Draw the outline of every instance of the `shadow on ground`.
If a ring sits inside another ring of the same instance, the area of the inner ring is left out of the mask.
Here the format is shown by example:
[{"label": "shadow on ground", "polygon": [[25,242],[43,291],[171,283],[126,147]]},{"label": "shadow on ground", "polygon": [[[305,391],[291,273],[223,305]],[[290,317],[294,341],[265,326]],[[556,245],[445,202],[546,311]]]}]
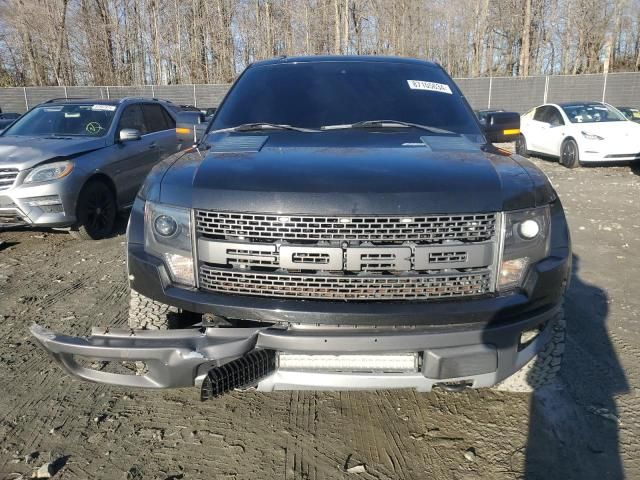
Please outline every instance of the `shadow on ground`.
[{"label": "shadow on ground", "polygon": [[580,259],[574,255],[571,285],[565,300],[565,316],[567,323],[567,338],[562,369],[559,380],[534,392],[531,401],[528,438],[525,455],[525,467],[524,478],[528,480],[549,479],[622,479],[624,475],[619,447],[619,424],[615,396],[629,391],[626,378],[609,337],[606,324],[609,311],[607,294],[603,290],[580,279]]}]

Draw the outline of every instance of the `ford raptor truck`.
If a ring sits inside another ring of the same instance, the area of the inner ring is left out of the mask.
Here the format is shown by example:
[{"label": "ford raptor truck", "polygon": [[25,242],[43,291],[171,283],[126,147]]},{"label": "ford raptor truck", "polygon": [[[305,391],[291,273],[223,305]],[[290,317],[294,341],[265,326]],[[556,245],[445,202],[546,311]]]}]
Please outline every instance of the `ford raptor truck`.
[{"label": "ford raptor truck", "polygon": [[[319,390],[408,388],[426,392],[437,387],[453,391],[492,386],[523,391],[548,382],[559,369],[564,345],[563,299],[571,268],[570,238],[561,202],[545,175],[527,159],[492,146],[491,141],[519,128],[519,115],[506,112],[489,113],[482,128],[457,85],[439,65],[413,59],[347,56],[282,58],[252,64],[239,77],[204,131],[198,119],[178,124],[178,133],[198,137],[192,149],[172,155],[154,168],[136,197],[127,233],[127,264],[131,289],[129,329],[94,328],[89,337],[68,336],[34,325],[31,333],[69,373],[86,380],[133,387],[161,388],[197,386],[204,400],[234,389],[255,388],[261,391],[308,389]],[[83,358],[103,360],[128,369],[94,370]]]}]

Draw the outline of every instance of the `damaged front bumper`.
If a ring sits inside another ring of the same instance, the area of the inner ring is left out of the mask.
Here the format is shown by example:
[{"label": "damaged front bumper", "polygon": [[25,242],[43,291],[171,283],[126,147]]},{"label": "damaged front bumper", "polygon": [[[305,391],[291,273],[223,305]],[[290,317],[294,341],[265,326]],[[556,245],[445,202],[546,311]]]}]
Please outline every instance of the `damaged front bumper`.
[{"label": "damaged front bumper", "polygon": [[[203,388],[203,398],[208,398],[212,382],[218,382],[214,396],[234,388],[252,386],[262,391],[287,390],[345,390],[411,388],[420,391],[429,391],[437,385],[460,384],[475,388],[492,386],[518,371],[544,347],[552,331],[550,324],[559,307],[554,307],[540,314],[507,324],[487,325],[483,328],[471,325],[452,327],[377,329],[303,327],[209,328],[162,331],[94,328],[89,337],[75,337],[54,333],[38,325],[31,326],[31,332],[38,342],[71,374],[85,380],[129,387],[164,388],[199,386]],[[332,356],[381,355],[414,352],[418,361],[412,371],[395,371],[361,368],[351,370],[322,368],[282,368],[277,360],[281,354],[298,354],[313,359],[314,355]],[[144,362],[147,371],[139,375],[108,372],[91,368],[78,361],[78,357],[109,362]],[[535,338],[522,344],[523,333],[537,331]],[[260,368],[255,367],[261,352],[267,353]]]}]

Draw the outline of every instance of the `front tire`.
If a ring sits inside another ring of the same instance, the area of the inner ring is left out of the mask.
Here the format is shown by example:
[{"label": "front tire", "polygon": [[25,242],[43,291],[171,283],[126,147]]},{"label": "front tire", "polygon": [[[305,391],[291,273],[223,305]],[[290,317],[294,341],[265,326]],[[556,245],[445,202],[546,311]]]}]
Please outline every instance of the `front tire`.
[{"label": "front tire", "polygon": [[564,141],[561,147],[560,158],[560,164],[561,164],[570,169],[580,166],[579,151],[577,143],[573,139],[569,139]]},{"label": "front tire", "polygon": [[548,328],[553,328],[551,337],[543,350],[539,353],[521,369],[509,377],[492,388],[499,391],[528,393],[538,389],[552,382],[556,377],[561,367],[565,347],[566,331],[566,323],[563,310],[561,308],[552,321]]},{"label": "front tire", "polygon": [[185,311],[173,306],[159,302],[143,295],[132,289],[130,290],[130,299],[128,323],[131,329],[162,330],[190,327],[202,320],[201,316],[192,312]]},{"label": "front tire", "polygon": [[103,182],[99,180],[93,180],[86,184],[83,188],[78,198],[77,214],[78,220],[78,225],[70,230],[71,235],[80,240],[97,240],[105,238],[112,233],[117,215],[117,206],[114,194],[109,187]]},{"label": "front tire", "polygon": [[516,140],[516,146],[515,144],[516,153],[521,156],[525,158],[527,158],[530,156],[527,148],[527,144],[526,139],[521,133]]}]

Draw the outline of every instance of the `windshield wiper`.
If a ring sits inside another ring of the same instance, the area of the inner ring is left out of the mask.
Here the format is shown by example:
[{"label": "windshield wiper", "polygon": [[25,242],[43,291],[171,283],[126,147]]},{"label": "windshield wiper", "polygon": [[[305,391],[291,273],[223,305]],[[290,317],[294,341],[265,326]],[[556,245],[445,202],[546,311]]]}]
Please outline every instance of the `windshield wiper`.
[{"label": "windshield wiper", "polygon": [[395,120],[366,120],[351,124],[333,125],[322,126],[321,130],[355,129],[362,128],[387,128],[410,127],[419,129],[439,134],[449,134],[458,135],[456,132],[425,125],[414,123]]},{"label": "windshield wiper", "polygon": [[272,129],[290,130],[309,133],[313,132],[317,132],[317,130],[300,127],[284,124],[278,124],[266,122],[257,122],[255,123],[248,123],[239,125],[232,127],[209,131],[209,133],[239,132]]}]

